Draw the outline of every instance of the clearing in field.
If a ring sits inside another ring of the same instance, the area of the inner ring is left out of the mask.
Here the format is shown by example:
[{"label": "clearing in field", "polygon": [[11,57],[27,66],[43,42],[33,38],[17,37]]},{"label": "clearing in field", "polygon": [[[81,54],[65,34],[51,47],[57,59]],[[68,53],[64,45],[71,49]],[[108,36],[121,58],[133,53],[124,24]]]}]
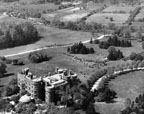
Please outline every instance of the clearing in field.
[{"label": "clearing in field", "polygon": [[122,14],[108,13],[99,13],[95,14],[89,17],[86,21],[88,23],[94,22],[99,23],[106,24],[111,23],[120,24],[124,24],[127,20],[129,18],[130,14]]},{"label": "clearing in field", "polygon": [[102,12],[109,13],[115,13],[113,12],[121,13],[119,12],[123,13],[121,12],[125,13],[129,13],[133,11],[136,7],[137,6],[124,6],[126,5],[122,6],[118,6],[115,5],[111,6],[103,10]]},{"label": "clearing in field", "polygon": [[62,21],[70,21],[75,22],[84,17],[87,16],[87,13],[74,13],[76,14],[67,15],[62,18]]}]

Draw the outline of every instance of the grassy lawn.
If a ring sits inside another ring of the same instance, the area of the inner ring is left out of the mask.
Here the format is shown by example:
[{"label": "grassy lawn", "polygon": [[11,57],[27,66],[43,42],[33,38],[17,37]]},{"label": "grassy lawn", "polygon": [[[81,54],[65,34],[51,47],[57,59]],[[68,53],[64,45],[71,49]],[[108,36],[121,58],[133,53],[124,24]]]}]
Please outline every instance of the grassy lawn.
[{"label": "grassy lawn", "polygon": [[127,74],[121,75],[117,77],[109,82],[109,87],[114,90],[117,94],[117,97],[119,98],[116,98],[114,103],[97,102],[95,102],[95,109],[102,114],[117,114],[122,110],[123,110],[125,106],[124,105],[125,100],[126,98],[130,98],[132,101],[135,100],[135,99],[138,95],[143,93],[144,91],[144,72],[142,71],[135,71],[137,72],[132,72]]},{"label": "grassy lawn", "polygon": [[[99,23],[106,24],[110,23],[121,24],[125,23],[128,18],[130,15],[131,14],[125,14],[111,13],[99,13],[95,14],[89,17],[86,21],[88,23],[94,22]],[[113,21],[111,21],[111,18],[113,18]]]},{"label": "grassy lawn", "polygon": [[122,11],[126,13],[130,13],[132,11],[137,7],[135,6],[128,6],[130,5],[126,6],[128,5],[124,6],[126,5],[122,6],[113,5],[111,6],[110,6],[102,11],[102,12],[109,13],[118,12]]},{"label": "grassy lawn", "polygon": [[67,15],[61,18],[62,21],[70,21],[75,22],[86,16],[87,16],[88,13],[74,13],[76,14]]},{"label": "grassy lawn", "polygon": [[134,100],[139,94],[144,93],[144,72],[142,71],[135,71],[137,72],[133,72],[123,75],[121,75],[114,79],[109,82],[109,87],[114,90],[116,91],[117,95],[117,97],[122,98],[131,98],[129,99]]},{"label": "grassy lawn", "polygon": [[123,101],[115,103],[109,103],[99,102],[95,102],[95,110],[98,112],[100,112],[100,114],[117,114],[124,108]]},{"label": "grassy lawn", "polygon": [[39,41],[32,44],[30,44],[22,46],[11,48],[6,49],[2,50],[0,50],[0,55],[2,56],[4,55],[17,53],[30,50],[35,49],[41,47],[47,46],[53,44],[62,44],[75,43],[81,41],[89,40],[91,38],[91,34],[87,32],[73,31],[63,29],[59,29],[50,27],[42,26],[38,26],[39,31],[40,33],[43,37],[43,38],[39,40]]},{"label": "grassy lawn", "polygon": [[70,69],[77,73],[79,77],[82,82],[86,83],[87,80],[91,74],[92,73],[96,70],[88,67],[89,66],[83,65],[83,64],[73,60],[72,57],[68,56],[62,53],[66,52],[66,48],[58,48],[56,49],[47,49],[46,51],[52,58],[51,60],[37,64],[34,64],[30,63],[27,57],[28,55],[19,56],[12,58],[18,58],[22,60],[26,64],[23,66],[18,66],[8,65],[7,68],[7,75],[0,79],[1,80],[0,85],[7,85],[10,80],[15,77],[16,77],[17,72],[26,67],[29,67],[32,72],[38,76],[43,76],[48,74],[48,72],[53,72],[55,68],[55,67],[64,68]]},{"label": "grassy lawn", "polygon": [[124,56],[128,56],[133,52],[138,53],[143,52],[142,46],[142,42],[139,42],[135,40],[133,40],[132,43],[132,47],[126,47],[124,48],[120,47],[116,47],[116,49],[120,49],[123,53]]}]

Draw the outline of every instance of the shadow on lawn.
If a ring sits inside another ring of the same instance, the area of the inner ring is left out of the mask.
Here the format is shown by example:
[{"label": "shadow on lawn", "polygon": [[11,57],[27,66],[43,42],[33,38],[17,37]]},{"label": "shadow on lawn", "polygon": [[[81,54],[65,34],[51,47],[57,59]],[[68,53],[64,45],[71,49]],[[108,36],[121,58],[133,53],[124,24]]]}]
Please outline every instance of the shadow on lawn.
[{"label": "shadow on lawn", "polygon": [[14,73],[7,73],[1,78],[8,77],[14,75]]}]

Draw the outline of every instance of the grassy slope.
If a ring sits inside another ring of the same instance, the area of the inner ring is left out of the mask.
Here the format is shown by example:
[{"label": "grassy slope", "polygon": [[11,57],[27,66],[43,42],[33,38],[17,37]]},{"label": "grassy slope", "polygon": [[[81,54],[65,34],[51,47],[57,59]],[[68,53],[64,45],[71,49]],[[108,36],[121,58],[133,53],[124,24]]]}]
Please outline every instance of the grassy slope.
[{"label": "grassy slope", "polygon": [[111,81],[110,80],[109,87],[115,90],[117,94],[118,97],[123,98],[128,98],[128,97],[132,100],[134,100],[139,94],[144,93],[144,88],[143,90],[144,86],[144,72],[142,71],[136,71],[138,72],[133,72],[123,75],[122,75]]},{"label": "grassy slope", "polygon": [[[85,83],[87,79],[90,76],[94,69],[92,69],[84,65],[83,64],[72,60],[72,57],[70,57],[66,55],[63,54],[63,52],[66,52],[66,48],[60,48],[56,49],[50,49],[46,50],[49,56],[50,56],[53,58],[49,61],[44,62],[37,64],[33,64],[28,61],[27,56],[28,55],[19,56],[15,58],[19,58],[24,61],[25,65],[23,66],[16,66],[8,65],[7,70],[8,71],[7,74],[9,74],[14,73],[14,74],[10,76],[6,76],[2,78],[1,79],[1,83],[0,85],[7,85],[7,84],[11,79],[15,77],[17,72],[21,70],[22,68],[29,67],[31,71],[35,74],[37,74],[37,76],[41,76],[49,74],[47,73],[49,72],[53,72],[55,67],[66,68],[70,69],[76,72],[77,73],[78,73],[79,78]],[[85,76],[87,77],[84,77]]]},{"label": "grassy slope", "polygon": [[29,50],[35,49],[35,48],[47,46],[53,44],[60,44],[75,43],[81,41],[89,40],[91,36],[91,34],[87,32],[80,32],[67,30],[61,29],[62,30],[55,28],[49,27],[39,26],[39,28],[40,34],[44,37],[41,40],[33,44],[26,45],[13,48],[6,49],[2,50],[0,50],[0,55],[4,55],[16,53]]},{"label": "grassy slope", "polygon": [[97,102],[95,104],[95,109],[102,114],[118,114],[123,108],[124,110],[124,103],[126,98],[130,98],[131,100],[135,100],[135,99],[139,94],[144,93],[144,88],[143,90],[144,86],[144,72],[142,71],[136,71],[138,72],[133,72],[123,75],[120,76],[114,79],[109,82],[109,87],[115,91],[116,91],[117,95],[118,98],[117,98],[115,103],[107,103],[109,104],[102,102],[101,103]]}]

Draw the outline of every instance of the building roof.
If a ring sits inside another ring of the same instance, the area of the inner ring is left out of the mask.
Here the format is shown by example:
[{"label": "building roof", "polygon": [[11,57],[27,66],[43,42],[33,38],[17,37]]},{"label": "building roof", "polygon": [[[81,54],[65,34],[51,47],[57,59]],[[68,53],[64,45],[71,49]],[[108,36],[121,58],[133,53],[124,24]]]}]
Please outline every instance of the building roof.
[{"label": "building roof", "polygon": [[27,95],[22,96],[19,100],[19,102],[26,103],[31,101],[31,97]]}]

